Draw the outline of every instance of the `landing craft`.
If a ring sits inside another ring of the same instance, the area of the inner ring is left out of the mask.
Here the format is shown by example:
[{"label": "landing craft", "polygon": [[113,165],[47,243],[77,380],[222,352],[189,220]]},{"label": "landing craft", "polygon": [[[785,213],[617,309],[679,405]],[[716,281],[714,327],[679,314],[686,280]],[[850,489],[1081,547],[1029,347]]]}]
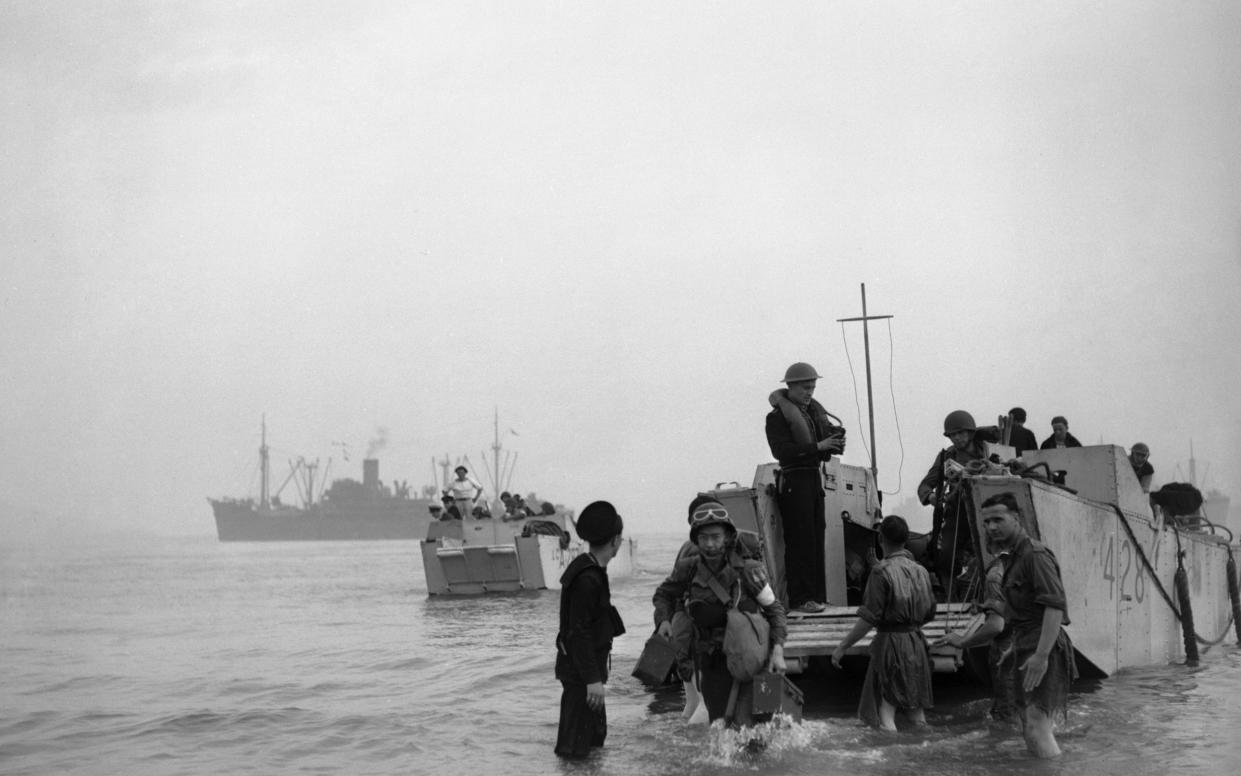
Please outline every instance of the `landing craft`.
[{"label": "landing craft", "polygon": [[[471,513],[459,519],[434,521],[429,524],[421,548],[428,595],[470,595],[560,588],[560,578],[574,558],[591,548],[576,536],[572,511],[545,502],[540,514],[526,514],[523,510],[504,515],[503,505],[497,502],[493,513],[483,516]],[[489,465],[494,490],[508,489],[514,460],[502,455],[497,411],[494,423],[494,439]],[[607,568],[609,577],[627,576],[633,572],[635,541],[626,538]]]},{"label": "landing craft", "polygon": [[[959,563],[954,571],[968,592],[954,599],[958,586],[942,592],[935,619],[922,628],[930,643],[949,630],[964,630],[981,595],[981,572],[991,559],[983,540],[980,503],[992,495],[1010,491],[1017,498],[1027,532],[1053,550],[1059,562],[1072,624],[1067,626],[1080,668],[1102,677],[1121,669],[1181,661],[1196,662],[1196,645],[1205,648],[1241,636],[1234,614],[1238,609],[1235,566],[1229,571],[1232,554],[1241,549],[1230,532],[1199,514],[1188,519],[1154,503],[1142,490],[1123,449],[1114,444],[1024,452],[1021,474],[995,462],[959,474],[961,514],[957,516],[969,530],[971,550],[982,563]],[[790,615],[785,657],[791,674],[804,671],[832,652],[854,625],[874,540],[869,518],[879,506],[872,471],[833,460],[824,465],[827,528],[825,538],[827,608],[823,613]],[[784,601],[784,541],[774,487],[777,463],[759,465],[751,487],[719,487],[707,492],[725,504],[739,529],[756,534],[773,585]],[[942,645],[931,650],[936,672],[961,671],[966,661],[960,650]],[[1014,456],[1011,447],[988,443],[987,457],[1010,462]],[[847,651],[847,655],[869,656],[870,634]],[[1182,567],[1187,583],[1179,596],[1174,581]],[[866,522],[841,517],[845,512]],[[1055,471],[1057,482],[1043,475]],[[1192,618],[1192,630],[1182,625]]]},{"label": "landing craft", "polygon": [[[589,550],[589,546],[578,538],[574,532],[571,512],[558,510],[550,514],[523,517],[513,520],[467,517],[461,520],[431,522],[421,548],[428,595],[470,595],[560,588],[560,577],[573,559]],[[635,542],[626,538],[617,554],[608,565],[608,577],[626,576],[632,573]]]}]

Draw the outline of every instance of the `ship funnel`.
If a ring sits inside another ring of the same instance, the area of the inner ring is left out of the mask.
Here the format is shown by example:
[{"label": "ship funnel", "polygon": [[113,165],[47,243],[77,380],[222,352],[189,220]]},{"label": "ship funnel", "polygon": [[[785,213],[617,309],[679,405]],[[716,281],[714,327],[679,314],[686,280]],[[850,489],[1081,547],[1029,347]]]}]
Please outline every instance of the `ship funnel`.
[{"label": "ship funnel", "polygon": [[379,471],[379,459],[371,458],[363,460],[363,485],[367,492],[376,493],[380,490]]}]

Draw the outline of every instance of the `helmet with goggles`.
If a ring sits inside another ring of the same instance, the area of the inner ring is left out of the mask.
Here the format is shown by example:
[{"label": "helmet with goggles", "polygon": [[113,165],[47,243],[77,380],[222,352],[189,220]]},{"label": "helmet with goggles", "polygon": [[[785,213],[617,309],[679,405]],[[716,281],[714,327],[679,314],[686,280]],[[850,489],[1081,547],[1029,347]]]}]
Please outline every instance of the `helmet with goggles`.
[{"label": "helmet with goggles", "polygon": [[727,510],[723,505],[715,501],[709,501],[701,504],[694,510],[690,517],[690,540],[696,544],[700,530],[708,526],[719,525],[724,526],[728,540],[736,538],[737,530],[731,519]]}]

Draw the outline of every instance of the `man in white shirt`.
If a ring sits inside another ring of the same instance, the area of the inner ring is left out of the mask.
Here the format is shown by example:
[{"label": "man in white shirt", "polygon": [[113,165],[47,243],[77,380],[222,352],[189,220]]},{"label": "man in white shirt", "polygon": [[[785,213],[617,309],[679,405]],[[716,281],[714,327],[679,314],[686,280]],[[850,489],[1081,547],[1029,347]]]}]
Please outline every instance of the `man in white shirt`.
[{"label": "man in white shirt", "polygon": [[471,514],[473,505],[477,503],[483,493],[483,487],[469,475],[468,469],[464,465],[460,465],[455,468],[456,479],[449,484],[444,493],[452,499],[462,516]]}]

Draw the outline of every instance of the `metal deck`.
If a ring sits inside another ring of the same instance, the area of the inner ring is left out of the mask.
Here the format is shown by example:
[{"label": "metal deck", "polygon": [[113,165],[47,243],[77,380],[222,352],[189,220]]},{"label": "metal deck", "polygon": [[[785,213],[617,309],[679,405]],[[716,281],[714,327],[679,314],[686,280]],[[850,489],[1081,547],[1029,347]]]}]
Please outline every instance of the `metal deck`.
[{"label": "metal deck", "polygon": [[[788,617],[788,635],[785,646],[785,660],[797,659],[803,669],[805,659],[815,656],[829,656],[857,622],[857,607],[830,606],[824,612],[815,614],[791,613]],[[951,630],[963,630],[973,617],[968,603],[937,604],[937,616],[921,629],[931,644]],[[957,670],[960,664],[960,650],[948,647],[932,648],[932,657],[936,671],[949,672]],[[873,629],[847,651],[846,655],[867,655],[875,633]]]}]

